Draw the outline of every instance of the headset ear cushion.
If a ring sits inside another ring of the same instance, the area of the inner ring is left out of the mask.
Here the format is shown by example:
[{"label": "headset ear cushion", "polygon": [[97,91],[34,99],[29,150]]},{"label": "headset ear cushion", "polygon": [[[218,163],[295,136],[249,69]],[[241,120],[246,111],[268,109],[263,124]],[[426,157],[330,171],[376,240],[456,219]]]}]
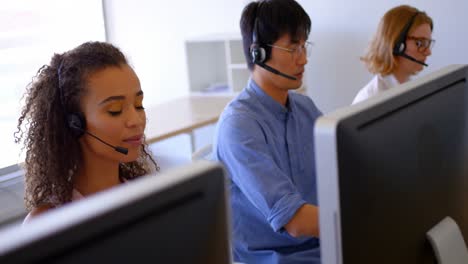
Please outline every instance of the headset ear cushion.
[{"label": "headset ear cushion", "polygon": [[84,133],[86,129],[86,121],[83,114],[81,113],[72,113],[68,114],[67,119],[68,126],[76,137],[81,137]]},{"label": "headset ear cushion", "polygon": [[405,43],[403,42],[399,42],[397,45],[396,49],[398,53],[399,54],[400,54],[404,53],[405,49]]},{"label": "headset ear cushion", "polygon": [[265,61],[266,57],[266,52],[264,48],[257,44],[253,44],[250,49],[251,53],[252,62],[255,63],[262,63]]},{"label": "headset ear cushion", "polygon": [[404,52],[406,48],[406,44],[403,42],[401,42],[399,48],[400,53],[403,53]]},{"label": "headset ear cushion", "polygon": [[395,55],[399,55],[404,54],[404,53],[406,49],[406,44],[404,42],[400,41],[396,43],[394,48],[393,50],[393,54]]}]

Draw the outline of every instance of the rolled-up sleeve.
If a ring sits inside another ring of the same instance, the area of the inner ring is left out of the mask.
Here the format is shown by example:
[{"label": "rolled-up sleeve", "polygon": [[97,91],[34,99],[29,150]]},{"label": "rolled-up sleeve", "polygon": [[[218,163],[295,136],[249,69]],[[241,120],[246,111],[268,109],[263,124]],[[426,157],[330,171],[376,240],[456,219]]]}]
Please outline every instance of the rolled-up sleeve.
[{"label": "rolled-up sleeve", "polygon": [[262,214],[276,232],[281,231],[284,226],[291,220],[297,210],[305,203],[290,177],[281,170],[274,159],[266,137],[265,132],[260,124],[255,119],[248,116],[235,114],[227,117],[222,120],[219,125],[216,153],[217,159],[223,163],[229,173],[231,180],[242,192],[247,198]]}]

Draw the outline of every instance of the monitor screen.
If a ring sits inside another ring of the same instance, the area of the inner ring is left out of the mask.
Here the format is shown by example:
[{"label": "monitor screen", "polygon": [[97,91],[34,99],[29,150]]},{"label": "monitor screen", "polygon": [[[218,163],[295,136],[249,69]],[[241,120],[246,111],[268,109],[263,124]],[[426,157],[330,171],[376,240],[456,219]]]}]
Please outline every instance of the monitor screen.
[{"label": "monitor screen", "polygon": [[109,190],[51,211],[34,219],[23,226],[14,226],[0,231],[0,263],[176,263],[230,263],[229,230],[224,171],[220,165],[205,161],[201,161],[190,165],[167,172],[141,178]]},{"label": "monitor screen", "polygon": [[468,67],[463,65],[452,65],[433,73],[389,90],[364,102],[337,110],[318,119],[315,131],[322,259],[326,264],[349,263],[437,263],[434,252],[425,234],[446,216],[453,218],[460,228],[464,239],[468,239],[468,109]]}]

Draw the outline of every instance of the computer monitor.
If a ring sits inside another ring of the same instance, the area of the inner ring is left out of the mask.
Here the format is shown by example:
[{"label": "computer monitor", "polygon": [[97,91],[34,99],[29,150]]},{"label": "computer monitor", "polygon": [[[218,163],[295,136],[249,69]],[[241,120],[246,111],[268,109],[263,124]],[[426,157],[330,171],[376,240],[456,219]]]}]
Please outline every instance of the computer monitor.
[{"label": "computer monitor", "polygon": [[0,231],[0,263],[167,263],[231,263],[230,253],[228,215],[224,171],[220,165],[205,161],[201,161],[187,166],[163,173],[141,178],[123,185],[56,209],[42,215],[22,226],[16,226]]},{"label": "computer monitor", "polygon": [[319,118],[316,124],[315,132],[318,191],[320,214],[320,230],[322,261],[327,264],[374,263],[436,263],[436,257],[425,233],[447,216],[454,219],[466,241],[468,237],[468,154],[468,67],[463,65],[453,65],[389,90],[361,103],[343,108]]}]

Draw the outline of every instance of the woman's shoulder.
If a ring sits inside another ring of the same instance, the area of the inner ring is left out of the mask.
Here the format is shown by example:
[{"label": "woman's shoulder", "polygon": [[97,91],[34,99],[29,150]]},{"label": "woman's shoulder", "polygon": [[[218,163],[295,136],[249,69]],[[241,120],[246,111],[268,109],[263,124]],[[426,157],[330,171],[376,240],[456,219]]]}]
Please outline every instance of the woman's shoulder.
[{"label": "woman's shoulder", "polygon": [[84,197],[78,190],[74,189],[72,191],[72,201],[74,201],[79,200],[84,198]]},{"label": "woman's shoulder", "polygon": [[[58,207],[51,204],[44,204],[33,208],[28,214],[25,218],[23,222],[24,223],[28,222],[30,219],[36,217],[36,216],[48,211],[49,210]],[[78,190],[74,189],[72,191],[72,196],[71,201],[74,201],[79,200],[84,198],[84,197]]]},{"label": "woman's shoulder", "polygon": [[367,99],[373,96],[379,92],[380,83],[380,76],[378,75],[374,75],[372,79],[358,92],[353,101],[352,104],[355,104],[362,101]]},{"label": "woman's shoulder", "polygon": [[37,216],[38,215],[42,214],[47,211],[54,208],[54,206],[49,204],[45,204],[33,208],[27,215],[24,220],[23,223],[25,223],[29,221],[33,218]]},{"label": "woman's shoulder", "polygon": [[34,215],[32,216],[40,214],[44,212],[53,208],[55,207],[52,205],[46,204],[44,205],[40,205],[42,206],[35,207],[31,210],[30,214]]}]

